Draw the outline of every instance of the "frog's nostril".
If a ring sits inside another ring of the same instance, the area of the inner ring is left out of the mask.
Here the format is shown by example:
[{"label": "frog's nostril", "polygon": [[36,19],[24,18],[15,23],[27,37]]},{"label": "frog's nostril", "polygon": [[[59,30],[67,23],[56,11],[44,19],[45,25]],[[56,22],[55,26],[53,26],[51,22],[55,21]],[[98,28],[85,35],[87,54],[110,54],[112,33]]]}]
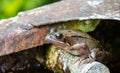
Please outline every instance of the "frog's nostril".
[{"label": "frog's nostril", "polygon": [[63,38],[63,34],[61,33],[57,33],[56,36],[57,39],[62,39]]}]

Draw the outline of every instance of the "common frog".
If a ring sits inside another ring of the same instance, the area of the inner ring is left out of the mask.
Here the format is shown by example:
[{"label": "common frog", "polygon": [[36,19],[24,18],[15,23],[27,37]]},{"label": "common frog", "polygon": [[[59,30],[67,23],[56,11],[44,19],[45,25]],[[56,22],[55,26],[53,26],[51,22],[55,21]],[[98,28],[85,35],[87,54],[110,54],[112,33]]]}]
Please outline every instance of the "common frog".
[{"label": "common frog", "polygon": [[68,30],[54,30],[52,29],[50,33],[46,36],[45,41],[47,43],[52,44],[58,48],[65,50],[65,51],[70,53],[71,54],[78,56],[81,56],[85,58],[90,58],[94,60],[103,60],[104,57],[105,59],[106,52],[102,50],[100,50],[101,46],[99,43],[100,42],[96,40],[86,33],[82,32],[83,31]]}]

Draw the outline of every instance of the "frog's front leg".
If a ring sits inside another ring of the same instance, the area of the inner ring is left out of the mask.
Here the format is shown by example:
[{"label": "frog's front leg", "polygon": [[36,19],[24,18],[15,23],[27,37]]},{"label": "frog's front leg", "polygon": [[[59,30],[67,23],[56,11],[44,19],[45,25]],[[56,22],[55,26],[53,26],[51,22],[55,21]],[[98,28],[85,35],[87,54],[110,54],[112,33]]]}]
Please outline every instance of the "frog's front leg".
[{"label": "frog's front leg", "polygon": [[86,44],[84,43],[78,43],[74,44],[74,45],[70,47],[69,52],[74,55],[80,56],[85,58],[89,57],[89,53],[90,53],[88,48]]}]

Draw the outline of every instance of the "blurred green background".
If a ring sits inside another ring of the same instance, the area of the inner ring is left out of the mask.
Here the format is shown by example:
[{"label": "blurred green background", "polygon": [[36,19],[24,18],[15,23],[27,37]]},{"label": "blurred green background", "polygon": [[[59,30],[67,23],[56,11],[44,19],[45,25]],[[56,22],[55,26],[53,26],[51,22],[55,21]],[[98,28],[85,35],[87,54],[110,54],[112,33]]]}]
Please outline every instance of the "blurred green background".
[{"label": "blurred green background", "polygon": [[3,19],[11,17],[16,16],[18,12],[27,10],[35,8],[46,4],[52,3],[60,0],[0,0],[0,19]]}]

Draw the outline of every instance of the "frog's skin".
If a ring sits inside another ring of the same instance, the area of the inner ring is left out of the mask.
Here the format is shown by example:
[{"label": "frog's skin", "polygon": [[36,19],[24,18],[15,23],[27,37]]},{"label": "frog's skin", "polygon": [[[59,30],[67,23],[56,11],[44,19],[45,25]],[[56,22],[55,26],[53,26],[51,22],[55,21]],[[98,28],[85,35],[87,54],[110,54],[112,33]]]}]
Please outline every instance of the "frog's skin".
[{"label": "frog's skin", "polygon": [[102,57],[102,60],[103,60],[102,56],[103,58],[104,57],[102,53],[104,52],[102,51],[100,51],[100,47],[102,47],[98,44],[100,43],[94,39],[89,35],[80,31],[66,30],[61,30],[57,29],[59,30],[54,30],[52,29],[50,33],[46,36],[45,41],[47,43],[48,43],[52,44],[58,48],[65,50],[65,51],[70,53],[74,55],[86,57],[84,58],[90,58],[94,60],[97,60],[97,55],[99,52],[99,57],[101,53],[102,55],[101,54],[100,60]]}]

